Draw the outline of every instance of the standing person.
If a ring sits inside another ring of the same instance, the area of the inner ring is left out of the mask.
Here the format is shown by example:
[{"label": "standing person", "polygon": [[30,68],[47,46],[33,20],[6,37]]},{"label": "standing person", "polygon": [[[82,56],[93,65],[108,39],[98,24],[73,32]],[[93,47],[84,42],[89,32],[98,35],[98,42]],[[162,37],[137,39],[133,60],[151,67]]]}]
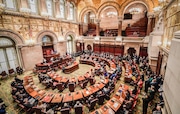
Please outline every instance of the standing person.
[{"label": "standing person", "polygon": [[147,114],[147,111],[149,100],[148,96],[146,94],[145,98],[142,98],[143,102],[143,114]]}]

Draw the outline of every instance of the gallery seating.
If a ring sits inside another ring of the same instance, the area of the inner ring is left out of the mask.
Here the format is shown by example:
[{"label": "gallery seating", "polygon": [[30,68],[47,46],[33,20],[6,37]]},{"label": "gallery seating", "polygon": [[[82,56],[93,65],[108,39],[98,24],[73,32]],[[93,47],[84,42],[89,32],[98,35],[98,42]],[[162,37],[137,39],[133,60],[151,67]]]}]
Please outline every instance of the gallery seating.
[{"label": "gallery seating", "polygon": [[8,73],[7,75],[6,71],[2,71],[1,75],[2,77],[2,79],[4,79],[8,77]]},{"label": "gallery seating", "polygon": [[15,76],[16,74],[17,73],[13,70],[15,69],[9,69],[8,72],[10,76]]}]

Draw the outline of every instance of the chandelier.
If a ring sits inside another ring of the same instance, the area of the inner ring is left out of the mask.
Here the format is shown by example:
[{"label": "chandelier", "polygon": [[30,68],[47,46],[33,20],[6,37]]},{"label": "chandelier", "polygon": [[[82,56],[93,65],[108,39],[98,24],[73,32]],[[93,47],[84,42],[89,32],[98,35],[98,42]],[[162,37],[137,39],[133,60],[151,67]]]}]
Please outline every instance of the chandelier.
[{"label": "chandelier", "polygon": [[141,13],[141,9],[139,8],[132,8],[129,10],[130,14],[137,14]]},{"label": "chandelier", "polygon": [[108,17],[112,17],[117,16],[117,12],[107,12],[107,15]]}]

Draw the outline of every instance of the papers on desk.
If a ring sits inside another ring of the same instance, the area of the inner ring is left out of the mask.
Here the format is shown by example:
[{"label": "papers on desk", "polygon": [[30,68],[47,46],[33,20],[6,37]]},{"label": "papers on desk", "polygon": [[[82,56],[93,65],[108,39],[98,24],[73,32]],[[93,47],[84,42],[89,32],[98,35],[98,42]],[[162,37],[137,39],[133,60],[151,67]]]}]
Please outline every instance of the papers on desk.
[{"label": "papers on desk", "polygon": [[86,94],[89,94],[89,91],[86,91]]},{"label": "papers on desk", "polygon": [[118,107],[118,103],[117,102],[113,104],[113,107],[117,108]]},{"label": "papers on desk", "polygon": [[115,114],[115,113],[110,107],[108,110],[108,114]]}]

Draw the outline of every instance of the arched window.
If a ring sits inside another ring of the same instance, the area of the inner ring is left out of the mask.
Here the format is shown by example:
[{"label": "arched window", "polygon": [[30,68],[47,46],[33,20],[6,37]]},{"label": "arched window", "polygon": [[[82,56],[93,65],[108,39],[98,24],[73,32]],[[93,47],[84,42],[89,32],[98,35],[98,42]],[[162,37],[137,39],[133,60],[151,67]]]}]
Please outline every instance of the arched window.
[{"label": "arched window", "polygon": [[44,36],[42,39],[43,46],[46,45],[52,45],[53,43],[51,37],[47,36]]},{"label": "arched window", "polygon": [[42,39],[42,46],[43,56],[49,55],[52,54],[53,50],[54,52],[53,45],[53,41],[51,37],[46,35],[46,37],[45,35]]},{"label": "arched window", "polygon": [[16,70],[16,66],[17,68],[19,65],[19,64],[16,51],[15,47],[15,43],[10,39],[9,38],[1,37],[0,40],[0,73],[3,71],[9,72],[7,71],[12,68],[15,70]]},{"label": "arched window", "polygon": [[71,2],[70,4],[69,9],[69,20],[74,20],[74,6]]},{"label": "arched window", "polygon": [[16,9],[16,0],[5,0],[5,4],[7,9],[12,9],[12,10]]},{"label": "arched window", "polygon": [[73,40],[71,36],[68,36],[67,39],[67,53],[70,53],[70,55],[73,51]]},{"label": "arched window", "polygon": [[52,0],[46,0],[47,9],[48,13],[49,16],[53,16],[53,11],[52,4]]},{"label": "arched window", "polygon": [[38,9],[37,6],[37,0],[29,0],[29,4],[31,12],[33,13],[37,13],[38,12],[37,9]]},{"label": "arched window", "polygon": [[65,16],[65,4],[64,0],[60,0],[60,18],[64,18]]}]

